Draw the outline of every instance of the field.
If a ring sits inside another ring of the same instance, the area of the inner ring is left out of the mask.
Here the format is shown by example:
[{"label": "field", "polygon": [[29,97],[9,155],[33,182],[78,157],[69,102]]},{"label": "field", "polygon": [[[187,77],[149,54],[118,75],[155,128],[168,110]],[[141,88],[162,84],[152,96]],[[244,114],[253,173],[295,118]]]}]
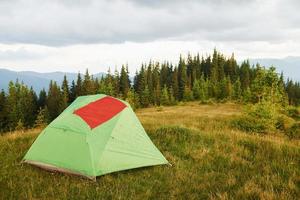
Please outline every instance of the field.
[{"label": "field", "polygon": [[35,129],[22,133],[18,132],[0,136],[0,199],[297,199],[300,195],[300,140],[291,140],[279,133],[270,133],[263,135],[246,133],[232,128],[230,124],[231,119],[241,114],[243,106],[229,103],[223,104],[201,105],[196,102],[171,107],[149,108],[137,110],[137,114],[152,140],[173,166],[157,166],[124,171],[98,177],[96,182],[75,176],[58,173],[52,173],[24,164],[19,164],[22,158],[41,130]]}]

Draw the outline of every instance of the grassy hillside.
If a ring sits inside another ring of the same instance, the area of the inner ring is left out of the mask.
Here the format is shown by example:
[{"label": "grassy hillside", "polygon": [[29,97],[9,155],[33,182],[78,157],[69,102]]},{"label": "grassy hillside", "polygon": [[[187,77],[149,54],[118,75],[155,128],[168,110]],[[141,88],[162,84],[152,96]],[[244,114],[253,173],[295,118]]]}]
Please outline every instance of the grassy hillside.
[{"label": "grassy hillside", "polygon": [[295,199],[300,196],[300,140],[290,140],[285,136],[278,133],[271,133],[263,135],[250,134],[232,129],[230,125],[230,120],[241,113],[242,107],[234,104],[199,105],[198,103],[190,103],[171,107],[142,109],[137,111],[139,117],[152,140],[172,164],[174,166],[156,166],[114,173],[97,178],[97,183],[79,177],[57,173],[52,173],[24,164],[19,164],[22,158],[38,134],[41,130],[33,130],[23,133],[16,133],[0,137],[0,199],[184,199]]}]

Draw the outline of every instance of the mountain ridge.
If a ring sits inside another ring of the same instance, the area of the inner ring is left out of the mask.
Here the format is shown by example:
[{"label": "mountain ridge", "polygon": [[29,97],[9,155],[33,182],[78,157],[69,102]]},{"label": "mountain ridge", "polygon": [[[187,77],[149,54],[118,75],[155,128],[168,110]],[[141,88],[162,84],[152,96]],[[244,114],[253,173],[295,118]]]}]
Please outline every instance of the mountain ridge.
[{"label": "mountain ridge", "polygon": [[[50,80],[56,81],[60,85],[63,80],[64,75],[66,75],[69,82],[70,83],[74,80],[78,79],[77,78],[78,73],[66,72],[57,71],[53,72],[48,72],[42,73],[44,72],[26,71],[15,71],[7,69],[1,68],[0,69],[0,89],[2,89],[7,90],[9,82],[18,80],[31,87],[37,92],[41,91],[43,88],[47,90],[50,82]],[[92,74],[95,77],[99,78],[106,75],[106,73],[102,72],[98,72],[100,73]],[[83,76],[85,74],[79,73]]]}]

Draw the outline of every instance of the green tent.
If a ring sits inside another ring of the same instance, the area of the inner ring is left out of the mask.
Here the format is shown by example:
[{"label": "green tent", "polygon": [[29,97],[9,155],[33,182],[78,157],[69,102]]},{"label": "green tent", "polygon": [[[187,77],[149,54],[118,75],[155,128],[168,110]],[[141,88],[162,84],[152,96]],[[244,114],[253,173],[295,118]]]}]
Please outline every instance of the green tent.
[{"label": "green tent", "polygon": [[169,163],[151,141],[135,114],[128,103],[118,99],[101,94],[96,95],[82,96],[77,98],[70,106],[45,128],[32,145],[22,161],[28,163],[47,169],[81,175],[95,180],[97,176],[117,171],[153,165],[167,164]]}]

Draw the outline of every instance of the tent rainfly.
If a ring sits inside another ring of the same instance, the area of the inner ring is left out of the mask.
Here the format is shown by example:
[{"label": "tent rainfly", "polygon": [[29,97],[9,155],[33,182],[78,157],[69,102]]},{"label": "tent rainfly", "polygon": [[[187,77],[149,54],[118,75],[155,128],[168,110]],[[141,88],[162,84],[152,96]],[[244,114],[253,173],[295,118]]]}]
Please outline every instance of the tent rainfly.
[{"label": "tent rainfly", "polygon": [[150,139],[130,106],[127,102],[108,96],[101,94],[95,95],[83,96],[79,97],[52,122],[47,126],[37,138],[28,151],[22,161],[49,170],[59,171],[84,176],[93,180],[98,176],[113,172],[135,168],[155,165],[168,164],[167,160],[155,146]]}]

